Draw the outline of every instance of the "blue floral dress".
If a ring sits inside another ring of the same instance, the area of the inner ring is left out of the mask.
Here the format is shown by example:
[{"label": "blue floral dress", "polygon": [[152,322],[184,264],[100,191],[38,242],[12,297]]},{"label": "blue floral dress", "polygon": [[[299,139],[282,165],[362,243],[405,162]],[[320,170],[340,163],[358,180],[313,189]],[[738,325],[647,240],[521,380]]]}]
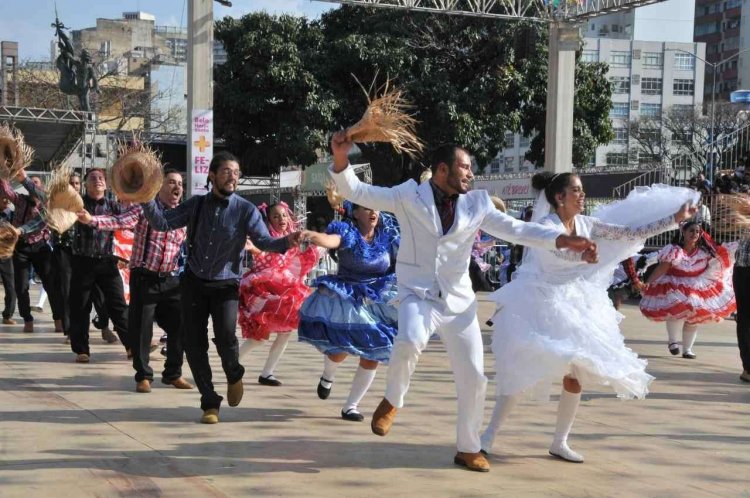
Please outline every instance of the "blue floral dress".
[{"label": "blue floral dress", "polygon": [[345,353],[380,362],[388,362],[397,330],[397,309],[389,303],[396,297],[395,261],[400,239],[399,229],[395,217],[381,212],[374,239],[368,244],[352,221],[331,222],[325,233],[339,235],[342,243],[337,250],[339,267],[338,274],[319,277],[314,284],[315,290],[305,301],[300,309],[299,340],[311,344],[324,354]]}]

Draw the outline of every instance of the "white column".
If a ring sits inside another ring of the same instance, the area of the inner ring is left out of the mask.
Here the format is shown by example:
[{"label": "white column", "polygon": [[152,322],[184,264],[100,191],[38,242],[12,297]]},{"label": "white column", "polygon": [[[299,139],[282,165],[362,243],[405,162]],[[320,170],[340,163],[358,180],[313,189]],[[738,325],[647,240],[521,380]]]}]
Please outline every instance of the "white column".
[{"label": "white column", "polygon": [[572,154],[575,71],[575,53],[579,46],[579,31],[577,25],[564,22],[551,22],[549,36],[549,60],[545,147],[545,170],[555,172],[566,172],[572,170]]}]

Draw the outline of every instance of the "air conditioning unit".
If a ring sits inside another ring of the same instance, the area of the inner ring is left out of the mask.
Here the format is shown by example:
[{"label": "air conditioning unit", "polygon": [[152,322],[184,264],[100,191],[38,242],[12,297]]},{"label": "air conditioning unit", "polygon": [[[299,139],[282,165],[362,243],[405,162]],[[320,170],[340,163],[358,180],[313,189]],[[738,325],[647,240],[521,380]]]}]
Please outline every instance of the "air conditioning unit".
[{"label": "air conditioning unit", "polygon": [[635,49],[633,50],[632,51],[632,59],[637,60],[641,58],[641,50],[639,49]]},{"label": "air conditioning unit", "polygon": [[640,85],[640,75],[634,74],[636,75],[632,75],[631,78],[632,85]]},{"label": "air conditioning unit", "polygon": [[640,110],[639,109],[639,101],[635,100],[631,101],[631,110],[636,111]]}]

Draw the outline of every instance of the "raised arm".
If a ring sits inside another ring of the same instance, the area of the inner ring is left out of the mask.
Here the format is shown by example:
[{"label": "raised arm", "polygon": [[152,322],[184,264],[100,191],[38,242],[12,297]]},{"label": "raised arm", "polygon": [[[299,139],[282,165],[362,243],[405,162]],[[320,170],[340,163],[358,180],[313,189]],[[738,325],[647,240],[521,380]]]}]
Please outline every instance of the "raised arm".
[{"label": "raised arm", "polygon": [[688,219],[695,215],[698,208],[686,203],[674,214],[648,224],[635,227],[613,224],[609,224],[595,219],[592,229],[592,238],[599,238],[609,240],[643,240],[666,231],[676,229],[681,221]]},{"label": "raised arm", "polygon": [[104,231],[111,231],[127,229],[131,230],[134,229],[143,215],[143,208],[139,205],[133,205],[118,215],[102,215],[92,216],[86,211],[77,213],[78,219],[81,223],[88,224],[94,228]]},{"label": "raised arm", "polygon": [[25,171],[21,170],[19,173],[18,178],[20,182],[28,192],[30,196],[35,197],[39,200],[42,204],[46,202],[46,192],[42,189],[38,188],[31,179],[27,176]]},{"label": "raised arm", "polygon": [[11,202],[15,204],[19,196],[19,194],[14,191],[10,182],[10,181],[4,179],[0,179],[0,198],[7,199]]},{"label": "raised arm", "polygon": [[341,236],[337,234],[329,234],[311,231],[303,231],[302,234],[303,239],[319,247],[327,249],[336,249],[340,247],[341,241]]},{"label": "raised arm", "polygon": [[259,249],[263,251],[270,252],[284,253],[289,247],[289,237],[275,238],[271,237],[258,209],[255,206],[249,205],[250,213],[246,227],[246,236],[250,238],[253,244]]},{"label": "raised arm", "polygon": [[370,209],[394,212],[396,203],[397,191],[391,188],[372,186],[360,181],[349,164],[348,155],[353,143],[346,138],[345,132],[337,132],[332,136],[331,145],[334,158],[333,164],[329,170],[339,193],[346,199]]},{"label": "raised arm", "polygon": [[165,211],[160,210],[154,200],[141,204],[141,207],[146,218],[153,229],[164,232],[186,227],[192,214],[196,203],[200,198],[200,196],[193,196],[185,202],[172,209]]}]

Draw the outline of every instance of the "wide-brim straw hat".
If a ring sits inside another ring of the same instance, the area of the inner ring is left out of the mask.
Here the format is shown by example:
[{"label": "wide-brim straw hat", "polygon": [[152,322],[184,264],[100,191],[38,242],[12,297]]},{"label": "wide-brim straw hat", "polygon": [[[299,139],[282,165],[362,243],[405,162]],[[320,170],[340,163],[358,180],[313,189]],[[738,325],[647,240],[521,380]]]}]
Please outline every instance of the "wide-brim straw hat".
[{"label": "wide-brim straw hat", "polygon": [[114,192],[121,201],[132,202],[147,202],[153,199],[161,188],[163,180],[162,164],[157,154],[147,146],[141,143],[121,147],[120,156],[113,166],[110,172],[110,183]]},{"label": "wide-brim straw hat", "polygon": [[46,222],[50,229],[62,234],[71,228],[77,222],[77,216],[75,213],[65,209],[57,208],[53,209],[47,210],[45,218]]},{"label": "wide-brim straw hat", "polygon": [[84,205],[81,195],[71,186],[67,184],[67,188],[59,190],[48,197],[48,210],[61,210],[73,213],[76,213],[84,209]]},{"label": "wide-brim straw hat", "polygon": [[14,178],[22,170],[29,165],[33,157],[33,149],[26,144],[22,133],[18,130],[9,126],[5,123],[0,125],[0,178],[7,180]]},{"label": "wide-brim straw hat", "polygon": [[12,257],[17,242],[19,237],[18,230],[9,223],[5,221],[0,221],[0,259],[6,259]]},{"label": "wide-brim straw hat", "polygon": [[72,168],[65,166],[61,166],[53,169],[50,180],[47,185],[46,220],[51,227],[60,233],[66,231],[76,220],[76,213],[84,209],[84,204],[80,195],[70,184],[70,178],[73,172]]}]

